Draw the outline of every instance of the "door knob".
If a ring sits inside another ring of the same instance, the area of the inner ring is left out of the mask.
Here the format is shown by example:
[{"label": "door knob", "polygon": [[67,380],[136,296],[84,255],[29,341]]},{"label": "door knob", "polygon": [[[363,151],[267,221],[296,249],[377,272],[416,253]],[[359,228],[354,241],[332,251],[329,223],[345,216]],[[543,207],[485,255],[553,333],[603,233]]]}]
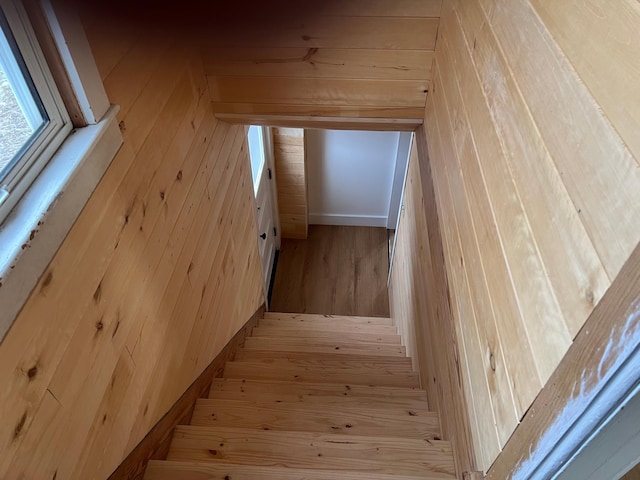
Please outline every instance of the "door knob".
[{"label": "door knob", "polygon": [[260,239],[261,237],[264,241],[265,240],[267,236],[266,233],[263,233],[260,235]]}]

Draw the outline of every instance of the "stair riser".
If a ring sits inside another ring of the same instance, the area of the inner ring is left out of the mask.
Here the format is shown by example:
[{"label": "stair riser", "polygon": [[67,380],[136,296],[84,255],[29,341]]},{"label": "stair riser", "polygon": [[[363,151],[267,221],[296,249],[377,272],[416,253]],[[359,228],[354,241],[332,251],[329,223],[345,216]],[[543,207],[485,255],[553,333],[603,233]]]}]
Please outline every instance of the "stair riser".
[{"label": "stair riser", "polygon": [[235,360],[256,363],[277,368],[284,365],[292,368],[311,369],[325,368],[330,369],[338,369],[347,368],[352,370],[369,371],[373,373],[413,373],[412,365],[410,359],[398,357],[384,357],[349,355],[317,354],[310,354],[295,352],[276,352],[240,349],[237,354]]},{"label": "stair riser", "polygon": [[276,466],[269,467],[236,465],[221,462],[209,463],[198,463],[167,461],[157,461],[151,460],[145,476],[145,480],[281,480],[325,480],[329,479],[352,480],[440,480],[444,478],[454,480],[452,476],[443,477],[437,474],[433,476],[424,473],[418,476],[390,475],[368,472],[364,473],[332,470],[310,470],[294,469]]},{"label": "stair riser", "polygon": [[199,400],[192,417],[191,424],[203,426],[248,428],[278,431],[288,431],[330,433],[339,433],[353,435],[383,436],[437,440],[441,438],[437,415],[424,410],[393,410],[371,406],[363,406],[358,410],[352,408],[323,405],[314,406],[282,403],[276,404],[230,402],[222,400]]},{"label": "stair riser", "polygon": [[399,335],[395,334],[380,334],[324,331],[295,329],[285,329],[266,327],[258,327],[253,329],[252,337],[288,338],[301,339],[322,339],[327,341],[359,344],[363,343],[368,344],[401,345],[401,339]]},{"label": "stair riser", "polygon": [[339,316],[335,315],[303,314],[287,314],[283,313],[265,312],[264,319],[275,320],[297,321],[303,323],[335,323],[340,324],[365,325],[376,325],[393,326],[393,322],[390,318],[374,317]]},{"label": "stair riser", "polygon": [[300,468],[371,471],[381,473],[418,475],[428,471],[441,473],[445,476],[455,474],[449,442],[376,437],[363,437],[339,435],[317,435],[304,433],[259,431],[239,429],[207,429],[203,427],[178,426],[168,456],[168,460],[219,461],[248,465],[263,466],[273,465]]},{"label": "stair riser", "polygon": [[264,402],[294,402],[313,405],[318,403],[327,404],[359,406],[363,404],[368,405],[374,402],[382,408],[421,409],[428,410],[426,394],[423,390],[416,389],[362,386],[355,384],[305,384],[286,382],[221,378],[213,381],[209,397],[232,400],[258,400]]},{"label": "stair riser", "polygon": [[286,351],[310,353],[321,353],[341,355],[366,355],[406,357],[406,349],[402,346],[364,343],[359,344],[337,341],[334,342],[320,339],[303,339],[283,338],[261,337],[248,337],[245,343],[245,348],[248,349],[268,351]]},{"label": "stair riser", "polygon": [[363,333],[372,334],[397,335],[397,327],[389,325],[365,325],[354,323],[344,323],[335,321],[321,322],[304,322],[293,320],[263,319],[259,321],[259,328],[276,328],[280,330],[310,331],[333,332]]},{"label": "stair riser", "polygon": [[333,383],[353,384],[390,387],[419,388],[419,378],[416,373],[402,374],[375,374],[349,369],[313,369],[287,368],[276,368],[259,364],[254,362],[249,363],[241,362],[228,362],[223,375],[228,378],[287,381],[297,383]]}]

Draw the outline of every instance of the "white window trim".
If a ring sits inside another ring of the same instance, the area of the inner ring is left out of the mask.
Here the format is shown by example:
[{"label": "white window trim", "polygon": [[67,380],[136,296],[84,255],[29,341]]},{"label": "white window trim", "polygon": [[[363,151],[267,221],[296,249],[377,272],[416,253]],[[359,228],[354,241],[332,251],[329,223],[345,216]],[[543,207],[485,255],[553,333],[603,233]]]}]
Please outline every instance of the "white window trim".
[{"label": "white window trim", "polygon": [[[13,208],[72,130],[72,124],[43,55],[38,46],[37,41],[26,12],[18,0],[0,0],[0,5],[11,30],[12,36],[29,71],[30,77],[48,117],[48,121],[39,128],[43,117],[33,101],[32,94],[23,77],[23,73],[16,60],[12,62],[13,52],[3,33],[0,43],[9,61],[3,65],[17,100],[28,122],[33,127],[34,135],[31,143],[15,165],[9,169],[7,177],[2,179],[1,185],[3,193],[0,203],[0,223]],[[34,109],[25,108],[30,101]]]},{"label": "white window trim", "polygon": [[73,130],[0,227],[0,341],[4,338],[43,273],[54,256],[122,144],[122,138],[116,115],[119,107],[110,105],[101,81],[80,21],[64,9],[58,9],[47,0],[44,4],[46,16],[87,122],[89,126]]}]

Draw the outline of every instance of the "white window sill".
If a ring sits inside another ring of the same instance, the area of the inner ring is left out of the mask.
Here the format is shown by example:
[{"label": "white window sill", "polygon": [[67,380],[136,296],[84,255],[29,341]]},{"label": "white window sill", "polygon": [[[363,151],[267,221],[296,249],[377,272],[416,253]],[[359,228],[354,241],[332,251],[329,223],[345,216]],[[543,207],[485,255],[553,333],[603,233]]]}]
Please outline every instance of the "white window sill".
[{"label": "white window sill", "polygon": [[97,124],[74,130],[65,141],[11,213],[0,227],[0,343],[69,231],[122,144],[122,138],[116,117],[118,107],[113,105]]}]

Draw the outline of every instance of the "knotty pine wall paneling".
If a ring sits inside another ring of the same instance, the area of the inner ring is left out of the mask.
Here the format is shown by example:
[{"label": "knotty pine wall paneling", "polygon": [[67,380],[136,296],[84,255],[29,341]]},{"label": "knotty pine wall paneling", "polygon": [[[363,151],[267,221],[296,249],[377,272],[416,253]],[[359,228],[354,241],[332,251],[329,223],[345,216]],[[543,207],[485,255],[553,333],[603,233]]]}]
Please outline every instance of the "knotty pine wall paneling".
[{"label": "knotty pine wall paneling", "polygon": [[277,184],[278,208],[280,219],[280,225],[282,238],[297,239],[306,239],[308,231],[307,171],[306,166],[305,137],[305,130],[292,128],[272,128],[274,157]]},{"label": "knotty pine wall paneling", "polygon": [[[626,2],[618,13],[600,3],[598,11],[566,2],[486,0],[450,1],[444,3],[436,52],[432,91],[427,100],[425,122],[447,270],[453,319],[460,351],[460,384],[464,386],[476,467],[485,472],[497,457],[542,387],[560,362],[583,325],[640,239],[640,170],[634,140],[629,131],[635,121],[632,74],[637,62],[626,46],[633,35],[621,10],[635,16],[637,8]],[[612,74],[626,79],[614,93],[604,88]],[[605,56],[620,61],[613,69],[598,68]],[[441,415],[446,418],[448,406],[444,404]]]},{"label": "knotty pine wall paneling", "polygon": [[214,119],[203,66],[194,46],[165,31],[141,31],[87,15],[85,27],[111,102],[121,105],[120,121],[125,142],[0,347],[0,378],[3,384],[0,433],[0,478],[106,478],[197,377],[264,301],[251,180],[244,129]]},{"label": "knotty pine wall paneling", "polygon": [[200,34],[200,45],[214,109],[221,118],[250,122],[253,117],[275,116],[280,122],[302,117],[336,122],[339,118],[366,119],[375,125],[390,120],[412,120],[413,129],[416,121],[422,121],[426,95],[431,85],[431,73],[442,0],[416,0],[364,2],[360,0],[348,0],[310,3],[281,1],[261,5],[251,4],[239,16],[233,7],[212,17],[211,24]]},{"label": "knotty pine wall paneling", "polygon": [[437,208],[434,178],[432,174],[424,129],[420,128],[416,133],[410,157],[399,224],[389,285],[390,312],[416,369],[420,374],[422,386],[427,390],[430,409],[439,413],[444,438],[452,442],[458,475],[476,470],[471,431],[467,410],[467,403],[472,401],[472,388],[470,375],[461,375],[461,370],[468,371],[465,346],[459,343],[459,322],[454,322],[456,292],[448,289],[444,250]]}]

